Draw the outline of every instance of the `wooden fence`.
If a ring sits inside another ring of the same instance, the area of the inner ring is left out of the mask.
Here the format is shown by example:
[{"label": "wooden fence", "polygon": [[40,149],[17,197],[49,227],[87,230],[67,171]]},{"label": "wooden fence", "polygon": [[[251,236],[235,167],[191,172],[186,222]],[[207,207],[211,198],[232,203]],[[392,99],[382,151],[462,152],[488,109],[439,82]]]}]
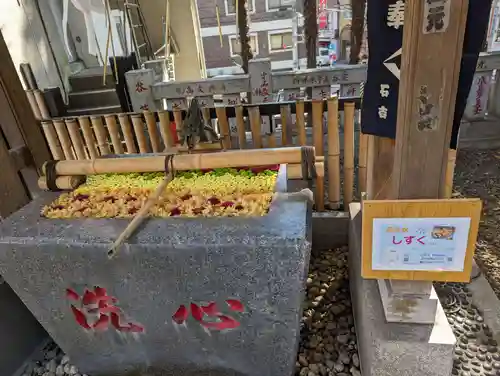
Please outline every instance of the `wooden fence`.
[{"label": "wooden fence", "polygon": [[[204,116],[211,119],[216,119],[218,123],[220,142],[199,144],[194,152],[206,152],[235,149],[266,148],[313,145],[317,154],[316,165],[318,175],[315,198],[317,210],[325,210],[325,195],[329,208],[339,209],[353,201],[354,195],[355,165],[355,125],[356,109],[359,109],[359,101],[351,102],[331,98],[327,100],[318,100],[310,102],[298,101],[292,105],[266,104],[255,106],[218,107],[204,110]],[[113,154],[132,154],[159,153],[175,148],[179,153],[187,150],[175,142],[176,134],[182,127],[184,110],[136,113],[126,113],[46,120],[42,121],[42,128],[54,160],[92,159]],[[358,184],[358,193],[366,190],[367,147],[368,137],[360,134],[358,165],[359,169]],[[262,133],[261,120],[262,115],[280,115],[282,120],[281,131],[272,130],[268,133]],[[301,176],[300,166],[291,166],[289,173],[290,178],[297,178]],[[343,156],[342,154],[339,127],[339,117],[343,117]],[[310,110],[312,114],[312,128],[306,128],[306,115]],[[287,111],[295,115],[295,124],[288,121]],[[236,129],[230,130],[229,118],[235,118]],[[325,159],[328,167],[326,179],[329,187],[325,193]],[[245,125],[248,121],[251,130],[246,132]],[[176,129],[172,129],[172,121],[176,122]],[[308,131],[313,134],[311,138],[307,136]],[[343,111],[343,116],[339,116],[339,111]],[[340,176],[343,166],[343,178]],[[326,116],[326,133],[324,120]]]},{"label": "wooden fence", "polygon": [[[196,97],[202,107],[227,106],[234,106],[244,102],[255,104],[294,101],[303,98],[308,88],[311,92],[309,100],[328,99],[334,91],[341,98],[353,100],[362,96],[363,84],[366,79],[367,65],[338,65],[333,67],[280,72],[272,71],[270,59],[252,59],[249,63],[249,73],[245,75],[228,76],[188,81],[156,82],[153,69],[131,70],[125,75],[132,104],[133,111],[170,109],[185,109],[189,98]],[[500,117],[500,101],[494,100],[493,95],[500,95],[500,81],[496,73],[496,83],[494,79],[496,70],[500,69],[500,53],[482,53],[479,57],[463,119],[470,122],[481,121],[488,117]]]}]

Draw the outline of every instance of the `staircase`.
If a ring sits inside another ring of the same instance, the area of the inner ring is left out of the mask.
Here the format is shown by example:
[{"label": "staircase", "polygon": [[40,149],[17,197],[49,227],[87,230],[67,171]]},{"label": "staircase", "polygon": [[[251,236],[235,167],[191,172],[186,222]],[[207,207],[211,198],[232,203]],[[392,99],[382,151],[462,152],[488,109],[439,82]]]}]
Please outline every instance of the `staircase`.
[{"label": "staircase", "polygon": [[67,116],[74,116],[98,114],[106,114],[110,113],[121,112],[122,110],[116,90],[112,72],[110,67],[107,68],[106,84],[103,85],[103,67],[90,68],[85,69],[69,77],[69,81],[71,86],[71,91],[69,94],[69,101],[67,111]]}]

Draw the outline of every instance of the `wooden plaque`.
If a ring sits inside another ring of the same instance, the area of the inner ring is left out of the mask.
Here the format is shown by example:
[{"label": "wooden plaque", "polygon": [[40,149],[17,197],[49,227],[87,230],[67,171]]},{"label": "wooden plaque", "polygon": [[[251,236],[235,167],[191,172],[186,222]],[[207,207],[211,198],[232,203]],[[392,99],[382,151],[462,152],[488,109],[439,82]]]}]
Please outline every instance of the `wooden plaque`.
[{"label": "wooden plaque", "polygon": [[362,278],[371,279],[417,280],[426,281],[469,282],[482,205],[480,199],[437,199],[435,200],[365,200],[362,205]]}]

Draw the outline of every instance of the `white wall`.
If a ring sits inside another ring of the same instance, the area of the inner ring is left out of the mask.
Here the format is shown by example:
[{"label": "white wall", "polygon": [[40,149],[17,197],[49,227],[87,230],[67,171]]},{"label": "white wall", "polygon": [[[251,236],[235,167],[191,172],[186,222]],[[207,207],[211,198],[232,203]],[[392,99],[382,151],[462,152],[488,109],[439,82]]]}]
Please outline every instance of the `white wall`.
[{"label": "white wall", "polygon": [[[19,65],[22,63],[30,63],[38,84],[40,88],[55,87],[65,87],[60,71],[69,62],[61,44],[56,40],[52,42],[53,53],[58,55],[56,60],[51,49],[50,44],[45,34],[40,16],[33,0],[11,0],[0,0],[0,27],[16,69],[19,73]],[[54,31],[49,29],[48,32]]]},{"label": "white wall", "polygon": [[[87,36],[87,31],[83,14],[70,3],[69,5],[68,20],[69,28],[79,56],[83,61],[87,67],[103,66],[101,58],[105,60],[106,54],[106,45],[108,33],[108,29],[105,14],[103,13],[92,12],[92,16],[94,24],[94,28],[101,56],[89,54],[89,42]],[[123,56],[124,52],[124,48],[122,48],[121,41],[119,37],[117,24],[115,22],[115,18],[120,18],[125,25],[124,15],[122,11],[115,9],[111,11],[112,25],[112,38],[113,44],[109,44],[108,57],[113,56],[113,45],[116,56]],[[129,45],[129,53],[130,51],[131,33],[127,26],[127,41]]]}]

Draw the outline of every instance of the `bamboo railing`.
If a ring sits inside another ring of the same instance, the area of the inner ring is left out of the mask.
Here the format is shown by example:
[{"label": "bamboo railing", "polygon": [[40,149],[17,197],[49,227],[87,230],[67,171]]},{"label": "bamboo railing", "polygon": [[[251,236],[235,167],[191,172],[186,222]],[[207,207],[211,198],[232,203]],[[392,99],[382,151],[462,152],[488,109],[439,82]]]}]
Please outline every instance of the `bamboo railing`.
[{"label": "bamboo railing", "polygon": [[[141,113],[127,113],[85,116],[57,119],[42,119],[42,128],[54,160],[86,160],[108,155],[156,153],[174,149],[179,153],[187,152],[186,148],[174,143],[175,135],[182,128],[182,112],[160,111],[156,113],[145,111]],[[344,179],[341,179],[341,157],[338,101],[336,97],[327,100],[327,131],[324,135],[324,101],[313,101],[312,106],[312,143],[316,151],[316,208],[321,211],[325,209],[325,204],[332,209],[340,209],[343,201],[344,206],[352,201],[354,196],[354,171],[355,163],[354,136],[355,108],[353,103],[345,104],[344,119]],[[216,114],[219,125],[221,142],[198,144],[193,152],[204,152],[228,150],[235,144],[241,149],[277,148],[278,138],[275,132],[261,134],[261,118],[259,106],[249,106],[247,110],[251,136],[251,146],[247,144],[243,106],[236,106],[235,111],[236,132],[232,135],[225,107],[216,108]],[[305,125],[304,102],[299,100],[296,104],[296,123],[290,124],[285,105],[280,111],[282,122],[279,146],[307,146],[307,135]],[[359,162],[365,173],[359,175],[358,187],[366,187],[366,146],[359,154],[365,158]],[[300,165],[290,165],[288,171],[289,178],[301,178]],[[328,170],[325,178],[325,146],[328,150],[326,160]],[[344,200],[341,199],[341,180],[344,182],[343,191]],[[171,118],[176,122],[176,129],[171,128]],[[325,184],[328,185],[325,202]]]},{"label": "bamboo railing", "polygon": [[[182,128],[182,112],[159,111],[155,113],[147,111],[141,113],[126,113],[42,120],[42,128],[54,160],[86,160],[114,154],[156,153],[174,149],[179,153],[186,153],[187,149],[175,143],[175,134]],[[347,210],[348,204],[367,190],[367,176],[369,135],[359,134],[359,142],[355,143],[355,129],[356,111],[354,103],[344,103],[343,148],[341,148],[339,121],[339,104],[337,98],[330,98],[324,107],[324,101],[312,101],[312,144],[316,151],[316,164],[318,175],[316,182],[316,209],[322,211],[326,207],[333,210]],[[259,106],[247,106],[245,112],[242,106],[235,106],[235,118],[236,130],[232,135],[225,107],[216,108],[216,116],[219,123],[220,135],[220,142],[198,144],[194,149],[195,153],[229,150],[236,145],[240,149],[276,148],[279,140],[279,147],[296,146],[305,146],[308,142],[305,124],[304,101],[296,101],[296,120],[293,125],[287,116],[286,106],[282,106],[280,113],[282,121],[281,138],[275,133],[261,134],[261,117]],[[453,176],[454,154],[450,152],[449,172],[447,178],[446,194],[450,196]],[[291,165],[289,169],[289,178],[301,178],[300,165]],[[244,112],[248,114],[251,138],[250,146],[247,139]],[[324,127],[324,111],[326,107],[326,127]],[[177,128],[173,129],[171,120],[175,121]]]}]

